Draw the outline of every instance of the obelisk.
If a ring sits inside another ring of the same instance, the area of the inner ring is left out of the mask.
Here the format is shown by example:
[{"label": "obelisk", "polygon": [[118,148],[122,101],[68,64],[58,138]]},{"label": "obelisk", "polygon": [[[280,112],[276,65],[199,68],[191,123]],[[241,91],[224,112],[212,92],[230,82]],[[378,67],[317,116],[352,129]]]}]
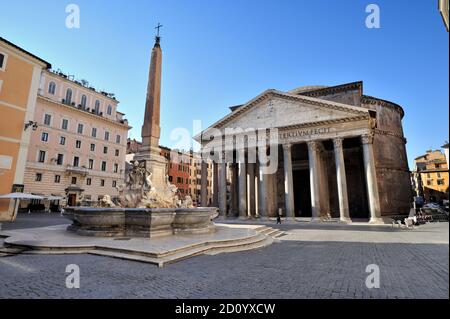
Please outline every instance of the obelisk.
[{"label": "obelisk", "polygon": [[162,54],[160,43],[159,29],[162,25],[158,24],[157,28],[158,32],[156,37],[154,46],[152,50],[148,80],[145,111],[144,122],[141,132],[142,141],[142,145],[134,159],[140,162],[145,162],[146,170],[152,173],[151,181],[156,188],[163,189],[165,185],[166,165],[166,158],[160,155],[161,150],[159,146],[160,132],[160,104],[161,88]]}]

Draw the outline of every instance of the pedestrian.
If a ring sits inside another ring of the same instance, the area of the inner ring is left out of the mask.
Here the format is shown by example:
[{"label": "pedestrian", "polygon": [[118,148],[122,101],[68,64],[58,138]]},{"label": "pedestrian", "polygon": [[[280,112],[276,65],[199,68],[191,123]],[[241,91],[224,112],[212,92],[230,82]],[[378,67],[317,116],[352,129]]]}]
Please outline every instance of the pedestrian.
[{"label": "pedestrian", "polygon": [[277,224],[281,224],[281,207],[278,211],[277,216]]}]

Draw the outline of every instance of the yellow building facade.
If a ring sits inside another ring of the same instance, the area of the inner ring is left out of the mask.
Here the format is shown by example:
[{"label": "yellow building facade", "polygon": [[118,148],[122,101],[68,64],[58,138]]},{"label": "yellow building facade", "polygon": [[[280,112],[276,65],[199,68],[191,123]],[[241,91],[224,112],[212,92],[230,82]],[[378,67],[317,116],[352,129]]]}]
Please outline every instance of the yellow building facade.
[{"label": "yellow building facade", "polygon": [[[32,125],[25,128],[25,123],[33,121],[35,109],[36,97],[39,87],[42,70],[50,68],[50,64],[6,40],[0,37],[0,160],[0,195],[23,189],[24,173]],[[14,206],[12,201],[4,199],[0,201],[0,221],[10,221],[14,215]]]},{"label": "yellow building facade", "polygon": [[448,167],[445,155],[439,150],[430,150],[425,154],[414,159],[415,167],[413,174],[414,184],[417,197],[418,196],[422,196],[428,202],[439,202],[448,198],[449,190],[449,176]]}]

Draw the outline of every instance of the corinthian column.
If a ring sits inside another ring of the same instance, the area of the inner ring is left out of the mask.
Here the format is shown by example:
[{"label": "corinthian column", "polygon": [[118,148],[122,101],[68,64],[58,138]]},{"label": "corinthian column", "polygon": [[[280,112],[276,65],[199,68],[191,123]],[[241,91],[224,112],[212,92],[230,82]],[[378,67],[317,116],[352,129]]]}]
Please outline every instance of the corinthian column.
[{"label": "corinthian column", "polygon": [[227,166],[226,162],[223,161],[225,160],[223,157],[221,164],[220,162],[219,171],[219,210],[221,217],[225,217],[227,213],[227,189],[226,172]]},{"label": "corinthian column", "polygon": [[239,171],[238,175],[239,183],[239,218],[246,218],[247,216],[247,180],[246,167],[245,158],[239,161]]},{"label": "corinthian column", "polygon": [[208,186],[207,175],[208,177],[208,163],[204,160],[202,158],[201,165],[201,206],[204,207],[208,206],[207,196]]},{"label": "corinthian column", "polygon": [[312,217],[311,221],[320,221],[320,211],[321,213],[320,200],[319,174],[318,170],[319,168],[318,157],[318,153],[317,155],[318,147],[317,142],[311,141],[307,143],[308,147],[309,159],[310,181],[311,195]]},{"label": "corinthian column", "polygon": [[291,150],[292,148],[292,144],[283,144],[284,164],[284,182],[285,198],[286,214],[286,218],[295,218],[294,205],[294,192],[293,185],[292,162],[292,154]]},{"label": "corinthian column", "polygon": [[213,165],[213,207],[218,207],[218,200],[219,196],[218,192],[219,188],[218,181],[219,177],[218,176],[218,164],[216,163],[211,164]]},{"label": "corinthian column", "polygon": [[348,199],[347,186],[345,166],[343,150],[343,145],[342,147],[343,139],[341,138],[335,138],[333,141],[334,147],[334,151],[336,171],[337,183],[339,204],[340,214],[340,219],[342,222],[351,223],[351,220],[349,214],[349,206]]},{"label": "corinthian column", "polygon": [[248,163],[247,166],[248,183],[247,187],[248,193],[248,216],[253,218],[256,214],[256,205],[255,200],[256,202],[255,189],[256,189],[255,184],[255,168],[256,164],[254,163]]},{"label": "corinthian column", "polygon": [[364,165],[366,180],[368,196],[369,203],[370,209],[370,223],[382,223],[379,197],[374,156],[373,151],[373,134],[367,134],[361,136],[364,158]]}]

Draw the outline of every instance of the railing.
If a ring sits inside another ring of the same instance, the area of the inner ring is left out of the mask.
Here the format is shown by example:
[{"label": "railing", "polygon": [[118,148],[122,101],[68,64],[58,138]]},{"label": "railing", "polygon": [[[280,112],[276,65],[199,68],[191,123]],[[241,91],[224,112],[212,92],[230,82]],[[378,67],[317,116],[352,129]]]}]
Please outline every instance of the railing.
[{"label": "railing", "polygon": [[67,165],[66,170],[68,172],[84,175],[88,175],[89,174],[89,170],[85,167],[81,167],[69,165]]}]

